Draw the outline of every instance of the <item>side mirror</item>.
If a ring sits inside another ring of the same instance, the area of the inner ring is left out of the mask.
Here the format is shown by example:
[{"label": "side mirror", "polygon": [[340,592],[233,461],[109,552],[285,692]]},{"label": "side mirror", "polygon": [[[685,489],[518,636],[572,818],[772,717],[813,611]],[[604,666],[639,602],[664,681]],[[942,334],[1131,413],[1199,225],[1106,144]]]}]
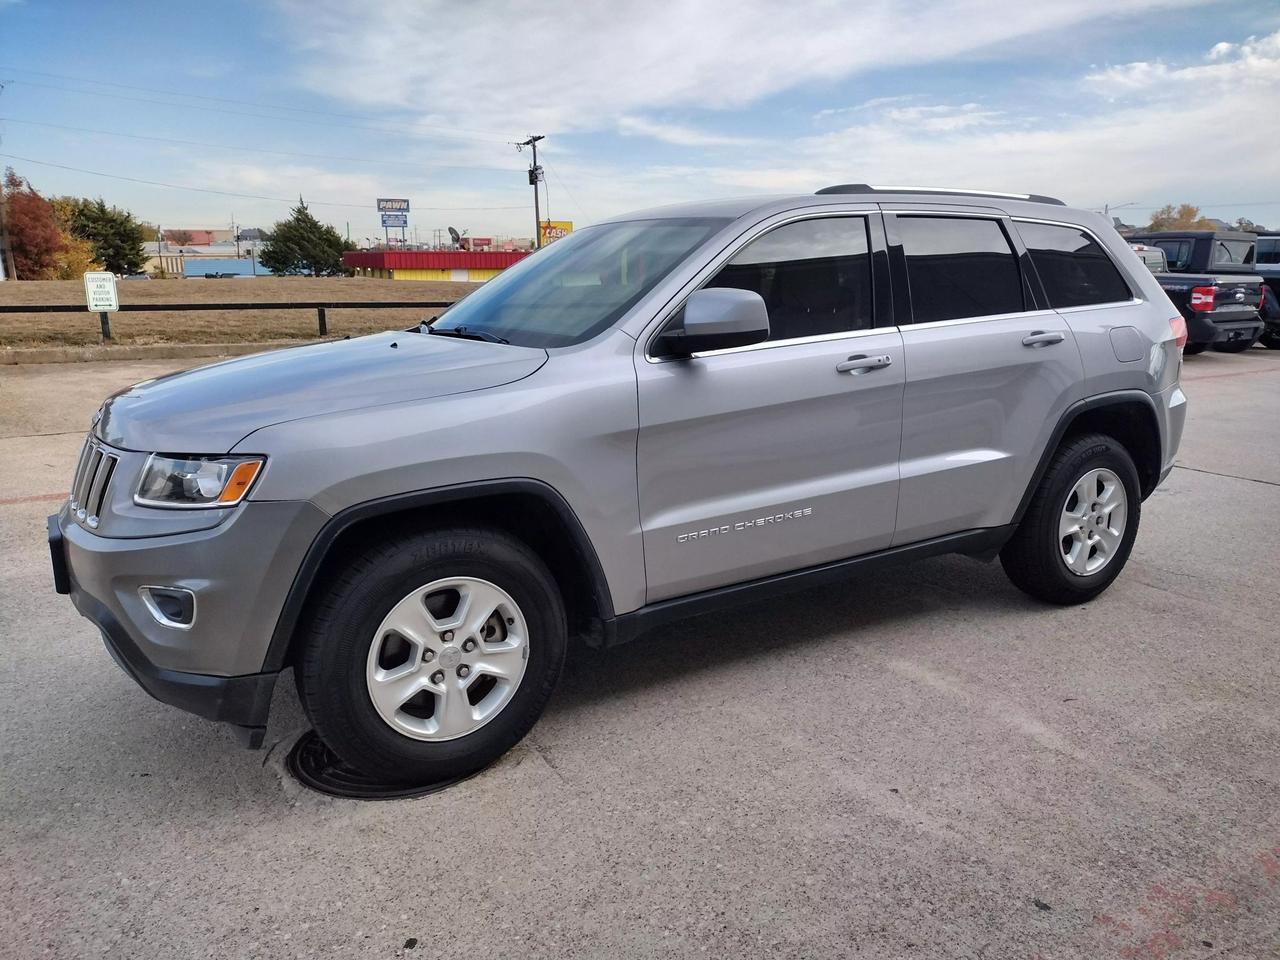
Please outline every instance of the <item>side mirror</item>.
[{"label": "side mirror", "polygon": [[767,308],[761,296],[755,292],[732,288],[706,288],[694,292],[685,303],[681,324],[665,331],[656,341],[656,355],[663,357],[687,357],[697,352],[749,345],[767,340],[770,332]]}]

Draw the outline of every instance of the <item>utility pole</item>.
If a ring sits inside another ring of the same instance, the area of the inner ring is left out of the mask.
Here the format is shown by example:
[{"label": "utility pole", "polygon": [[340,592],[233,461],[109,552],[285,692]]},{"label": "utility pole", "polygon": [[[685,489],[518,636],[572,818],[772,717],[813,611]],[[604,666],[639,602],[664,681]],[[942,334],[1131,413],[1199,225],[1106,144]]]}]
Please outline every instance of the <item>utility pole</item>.
[{"label": "utility pole", "polygon": [[7,192],[2,182],[0,182],[0,280],[17,280],[12,248],[12,244],[7,225]]},{"label": "utility pole", "polygon": [[539,250],[542,245],[541,238],[541,220],[538,184],[544,174],[537,162],[537,143],[546,137],[542,135],[530,135],[527,140],[516,144],[518,150],[528,145],[532,150],[532,162],[528,173],[529,183],[533,187],[535,218],[534,247]]},{"label": "utility pole", "polygon": [[240,249],[241,238],[239,228],[235,220],[234,212],[232,213],[231,222],[231,228],[236,247],[236,257],[238,260],[241,256],[241,247]]}]

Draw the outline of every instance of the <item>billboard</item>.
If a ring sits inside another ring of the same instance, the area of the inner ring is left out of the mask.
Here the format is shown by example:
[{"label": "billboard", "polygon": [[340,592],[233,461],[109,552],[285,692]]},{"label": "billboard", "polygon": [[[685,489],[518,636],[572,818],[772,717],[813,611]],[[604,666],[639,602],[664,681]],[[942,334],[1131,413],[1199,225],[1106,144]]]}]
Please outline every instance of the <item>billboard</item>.
[{"label": "billboard", "polygon": [[385,213],[400,213],[407,214],[410,210],[410,199],[378,198],[376,202],[378,211]]},{"label": "billboard", "polygon": [[385,228],[407,228],[407,222],[408,218],[407,214],[399,213],[383,213],[381,216],[381,225]]},{"label": "billboard", "polygon": [[573,225],[572,221],[548,220],[540,222],[541,243],[545,245],[572,233]]}]

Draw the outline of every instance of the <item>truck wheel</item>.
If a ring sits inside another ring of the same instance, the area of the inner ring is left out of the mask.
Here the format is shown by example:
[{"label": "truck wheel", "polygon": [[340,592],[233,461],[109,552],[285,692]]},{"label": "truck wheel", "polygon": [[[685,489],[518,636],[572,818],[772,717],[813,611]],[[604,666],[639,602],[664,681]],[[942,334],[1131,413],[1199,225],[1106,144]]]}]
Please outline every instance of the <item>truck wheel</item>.
[{"label": "truck wheel", "polygon": [[1140,488],[1136,469],[1127,451],[1118,441],[1104,434],[1090,434],[1067,441],[1061,446],[1035,491],[1029,507],[1015,533],[1001,552],[1001,562],[1010,580],[1025,593],[1047,602],[1066,605],[1086,602],[1105,590],[1124,568],[1137,532],[1140,514]]},{"label": "truck wheel", "polygon": [[402,783],[423,783],[472,773],[506,752],[528,732],[543,710],[561,673],[567,647],[566,617],[557,584],[541,560],[521,542],[493,529],[463,528],[412,534],[365,550],[325,583],[305,626],[295,675],[302,704],[319,737],[343,760],[371,776]]},{"label": "truck wheel", "polygon": [[1258,338],[1253,339],[1239,340],[1225,342],[1214,345],[1214,351],[1219,352],[1232,354],[1244,352],[1253,347]]},{"label": "truck wheel", "polygon": [[1184,356],[1196,355],[1205,351],[1210,344],[1204,343],[1195,343],[1189,342],[1184,346],[1183,353]]},{"label": "truck wheel", "polygon": [[1269,331],[1260,336],[1260,341],[1265,346],[1271,349],[1280,349],[1280,331]]}]

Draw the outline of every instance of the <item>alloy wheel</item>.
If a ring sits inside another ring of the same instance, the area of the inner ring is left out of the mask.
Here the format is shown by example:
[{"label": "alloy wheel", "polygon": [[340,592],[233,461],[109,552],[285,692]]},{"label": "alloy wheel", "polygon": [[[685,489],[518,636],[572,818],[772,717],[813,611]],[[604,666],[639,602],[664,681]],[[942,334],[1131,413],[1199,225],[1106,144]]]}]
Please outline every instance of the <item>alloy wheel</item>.
[{"label": "alloy wheel", "polygon": [[1059,543],[1061,558],[1070,572],[1078,576],[1090,576],[1102,570],[1120,550],[1127,522],[1127,499],[1124,485],[1115,473],[1105,468],[1089,470],[1073,485],[1063,505],[1059,526]]},{"label": "alloy wheel", "polygon": [[397,732],[421,741],[446,741],[468,735],[496,717],[513,697],[525,673],[528,655],[528,629],[524,616],[510,595],[493,583],[478,578],[456,577],[433,581],[402,598],[385,617],[371,641],[365,672],[369,696],[380,717]]}]

